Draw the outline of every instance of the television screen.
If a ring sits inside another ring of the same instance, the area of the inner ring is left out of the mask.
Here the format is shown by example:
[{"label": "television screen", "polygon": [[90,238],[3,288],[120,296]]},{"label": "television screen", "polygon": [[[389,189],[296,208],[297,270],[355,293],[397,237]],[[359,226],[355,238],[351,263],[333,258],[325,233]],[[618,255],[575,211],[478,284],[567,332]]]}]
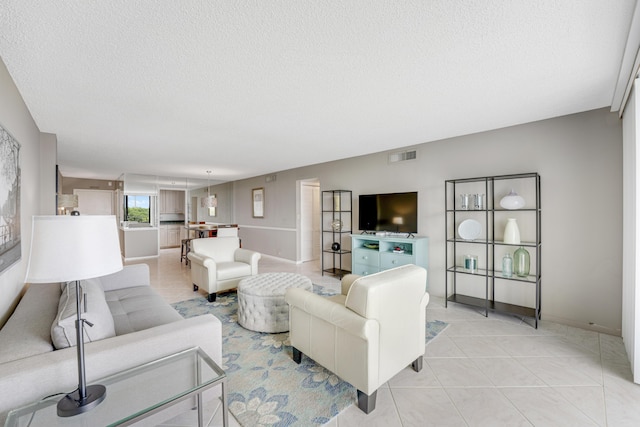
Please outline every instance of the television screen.
[{"label": "television screen", "polygon": [[417,204],[418,192],[408,192],[406,193],[395,193],[363,195],[359,195],[359,229],[363,231],[382,231],[408,233],[418,233],[417,219],[418,203]]}]

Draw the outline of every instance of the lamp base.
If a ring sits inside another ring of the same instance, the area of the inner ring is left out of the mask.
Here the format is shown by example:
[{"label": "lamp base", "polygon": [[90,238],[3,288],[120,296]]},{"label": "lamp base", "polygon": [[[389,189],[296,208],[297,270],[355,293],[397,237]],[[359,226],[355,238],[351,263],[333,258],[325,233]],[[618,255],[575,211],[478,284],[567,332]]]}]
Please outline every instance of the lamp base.
[{"label": "lamp base", "polygon": [[68,394],[59,401],[57,405],[57,414],[61,417],[71,417],[89,411],[101,403],[106,396],[106,388],[102,385],[91,385],[86,387],[86,399],[80,399],[79,390]]}]

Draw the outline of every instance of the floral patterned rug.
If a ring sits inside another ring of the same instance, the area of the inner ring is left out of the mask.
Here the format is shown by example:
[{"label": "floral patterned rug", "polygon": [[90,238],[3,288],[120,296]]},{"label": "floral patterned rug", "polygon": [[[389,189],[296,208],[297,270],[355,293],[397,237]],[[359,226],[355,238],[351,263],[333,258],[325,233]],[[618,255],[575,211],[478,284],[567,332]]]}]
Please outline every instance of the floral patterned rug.
[{"label": "floral patterned rug", "polygon": [[[223,368],[227,375],[229,409],[242,426],[308,426],[325,424],[348,406],[356,402],[356,391],[352,386],[308,358],[303,356],[300,366],[291,359],[292,350],[288,340],[288,333],[271,334],[250,331],[237,324],[237,293],[231,292],[220,296],[211,304],[204,296],[173,304],[174,308],[185,318],[211,313],[222,321]],[[444,321],[427,322],[427,342],[432,339],[448,325]],[[321,287],[314,284],[314,292],[321,295],[332,295]]]}]

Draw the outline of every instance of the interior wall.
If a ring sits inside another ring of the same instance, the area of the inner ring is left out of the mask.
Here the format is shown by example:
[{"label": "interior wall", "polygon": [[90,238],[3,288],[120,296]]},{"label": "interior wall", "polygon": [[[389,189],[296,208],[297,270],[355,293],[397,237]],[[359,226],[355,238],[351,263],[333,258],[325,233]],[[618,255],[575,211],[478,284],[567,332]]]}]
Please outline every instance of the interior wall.
[{"label": "interior wall", "polygon": [[[57,193],[55,173],[53,176],[48,173],[41,173],[39,179],[39,184],[40,206],[48,211],[57,212],[57,200],[56,195]],[[39,163],[43,165],[48,164],[57,164],[57,137],[55,134],[45,133],[40,133],[40,142]]]},{"label": "interior wall", "polygon": [[[278,172],[276,181],[267,182],[263,176],[235,182],[234,198],[236,218],[242,229],[243,246],[266,254],[296,261],[296,180],[318,178],[323,190],[341,189],[352,190],[354,199],[354,229],[357,229],[358,194],[419,191],[419,234],[430,238],[429,265],[429,293],[443,297],[445,292],[444,199],[444,181],[448,179],[529,172],[538,172],[541,176],[542,232],[542,315],[544,319],[621,335],[622,263],[622,126],[620,120],[606,109],[592,111],[471,135],[407,147],[417,149],[417,159],[389,165],[387,153],[380,153]],[[265,187],[265,218],[251,218],[251,188]]]},{"label": "interior wall", "polygon": [[21,245],[22,257],[17,263],[3,271],[0,275],[0,326],[4,324],[18,300],[24,288],[24,280],[29,252],[29,244],[31,236],[31,219],[34,214],[55,214],[55,204],[40,207],[42,200],[49,200],[48,196],[42,195],[40,186],[44,185],[47,192],[50,187],[54,189],[53,197],[55,201],[55,157],[50,157],[47,163],[40,163],[40,147],[44,146],[46,152],[50,152],[52,145],[55,141],[45,136],[41,145],[41,134],[6,68],[4,64],[0,59],[0,118],[0,124],[21,144],[20,151],[21,185],[20,196]]},{"label": "interior wall", "polygon": [[216,209],[216,215],[214,216],[209,215],[209,209],[200,207],[200,199],[208,195],[206,187],[190,191],[190,197],[197,197],[198,202],[196,207],[197,215],[197,221],[202,221],[223,224],[227,224],[234,223],[233,189],[233,183],[223,183],[225,184],[213,185],[210,188],[210,194],[216,196],[218,205]]}]

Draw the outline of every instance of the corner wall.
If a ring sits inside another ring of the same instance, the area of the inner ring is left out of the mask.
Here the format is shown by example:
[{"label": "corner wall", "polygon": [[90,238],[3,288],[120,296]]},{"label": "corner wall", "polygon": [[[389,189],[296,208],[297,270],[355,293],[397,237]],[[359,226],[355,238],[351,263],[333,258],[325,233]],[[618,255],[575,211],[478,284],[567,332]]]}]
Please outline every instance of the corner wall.
[{"label": "corner wall", "polygon": [[[622,265],[622,125],[620,120],[606,109],[592,111],[409,147],[417,150],[417,160],[389,164],[386,152],[278,172],[275,181],[267,182],[264,176],[234,182],[235,222],[239,223],[243,246],[270,255],[296,261],[297,232],[296,227],[296,182],[303,179],[318,178],[323,190],[340,189],[353,190],[355,230],[357,228],[358,194],[419,191],[419,234],[430,237],[429,270],[429,292],[436,296],[444,296],[445,287],[444,242],[444,181],[448,179],[529,172],[537,172],[541,174],[542,212],[542,315],[544,319],[618,335],[621,331]],[[265,187],[265,219],[251,218],[251,188]]]},{"label": "corner wall", "polygon": [[629,358],[635,382],[640,384],[640,353],[639,349],[640,325],[640,317],[638,313],[640,306],[639,282],[640,278],[639,265],[637,258],[640,251],[640,238],[638,224],[640,220],[638,216],[640,199],[640,177],[638,173],[639,157],[638,142],[638,120],[640,112],[638,108],[638,98],[636,92],[638,79],[636,81],[624,109],[623,124],[623,150],[624,154],[623,167],[623,201],[623,227],[624,231],[623,244],[623,282],[622,315],[622,336],[626,351]]},{"label": "corner wall", "polygon": [[[21,258],[17,263],[0,273],[0,326],[4,324],[18,300],[24,287],[24,280],[29,252],[31,233],[31,219],[34,214],[55,214],[55,207],[47,207],[44,211],[40,209],[41,204],[55,199],[55,156],[50,156],[46,165],[40,163],[40,154],[41,146],[47,153],[55,152],[55,139],[45,134],[41,134],[4,64],[0,59],[0,118],[0,123],[20,144],[21,191],[20,195],[21,229]],[[47,192],[50,187],[53,191],[53,199]]]}]

